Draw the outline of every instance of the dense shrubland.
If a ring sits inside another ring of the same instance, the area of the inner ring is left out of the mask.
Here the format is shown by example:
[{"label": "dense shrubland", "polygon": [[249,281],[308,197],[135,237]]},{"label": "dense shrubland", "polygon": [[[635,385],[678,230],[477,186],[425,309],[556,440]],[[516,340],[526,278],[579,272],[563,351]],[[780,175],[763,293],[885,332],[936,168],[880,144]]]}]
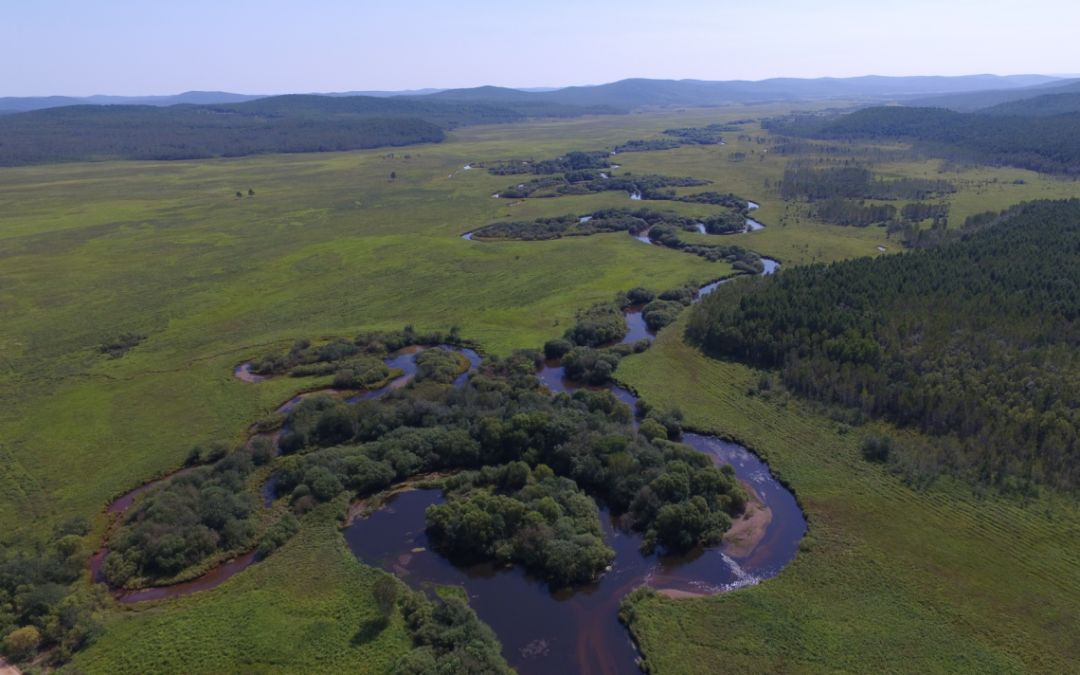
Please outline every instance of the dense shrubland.
[{"label": "dense shrubland", "polygon": [[655,200],[669,200],[676,199],[675,187],[693,187],[707,185],[709,181],[687,177],[674,177],[658,175],[635,175],[630,173],[616,174],[592,170],[582,170],[566,173],[561,176],[551,176],[509,186],[499,191],[499,196],[503,198],[555,197],[564,195],[585,194],[612,191],[640,195],[642,199]]},{"label": "dense shrubland", "polygon": [[109,552],[101,568],[103,577],[114,587],[139,586],[174,577],[219,553],[238,553],[254,547],[261,528],[259,506],[247,480],[257,465],[266,464],[272,457],[271,449],[248,447],[227,454],[210,466],[203,466],[171,479],[162,487],[151,491],[124,515],[109,539]]},{"label": "dense shrubland", "polygon": [[586,236],[600,233],[625,231],[635,235],[647,231],[654,243],[701,256],[711,261],[728,261],[740,271],[748,273],[761,273],[762,266],[758,255],[739,246],[726,244],[693,244],[683,241],[677,231],[698,232],[701,224],[707,232],[722,234],[745,231],[746,219],[744,212],[730,212],[702,218],[692,218],[646,208],[636,209],[604,209],[585,216],[567,216],[495,223],[482,227],[473,233],[475,238],[488,239],[544,240],[572,236]]},{"label": "dense shrubland", "polygon": [[610,153],[606,151],[583,152],[573,151],[557,158],[545,160],[526,160],[518,159],[484,163],[480,165],[487,169],[492,175],[520,175],[525,174],[546,175],[579,171],[588,169],[605,170],[610,167]]},{"label": "dense shrubland", "polygon": [[615,153],[638,152],[653,151],[675,149],[684,145],[715,145],[723,142],[721,132],[738,129],[730,125],[712,124],[705,127],[697,128],[672,128],[664,130],[665,138],[629,140],[613,148]]},{"label": "dense shrubland", "polygon": [[487,675],[508,675],[513,672],[501,655],[499,642],[491,629],[482,622],[463,600],[452,597],[438,597],[431,599],[421,591],[405,592],[398,604],[415,647],[395,664],[392,672],[396,675],[427,675],[433,673],[483,673]]},{"label": "dense shrubland", "polygon": [[587,309],[578,312],[574,325],[567,329],[564,338],[576,345],[594,347],[610,344],[620,340],[627,334],[627,325],[621,308],[617,302],[599,303]]},{"label": "dense shrubland", "polygon": [[147,335],[128,332],[106,341],[99,345],[98,351],[115,359],[124,356],[127,352],[140,344],[147,339]]},{"label": "dense shrubland", "polygon": [[791,162],[785,172],[779,187],[781,195],[785,200],[797,200],[818,201],[838,198],[849,199],[894,200],[921,200],[955,192],[957,188],[948,181],[916,178],[884,179],[876,176],[868,168],[857,166],[836,166],[816,169],[801,162]]},{"label": "dense shrubland", "polygon": [[657,244],[696,255],[713,262],[724,261],[731,263],[734,268],[741,272],[751,274],[760,274],[764,268],[759,255],[738,245],[716,244],[692,244],[680,239],[677,229],[666,223],[653,226],[649,231],[650,240]]},{"label": "dense shrubland", "polygon": [[691,145],[715,145],[723,142],[721,132],[732,129],[730,125],[718,124],[713,124],[700,128],[672,128],[664,130],[664,135],[672,137],[684,144]]},{"label": "dense shrubland", "polygon": [[[506,359],[490,359],[462,388],[424,382],[351,406],[329,398],[310,398],[299,404],[288,417],[296,453],[279,462],[277,489],[299,512],[346,492],[359,496],[371,494],[410,477],[444,471],[480,471],[449,485],[445,520],[433,519],[441,546],[459,556],[470,550],[478,558],[507,556],[524,563],[524,549],[516,549],[518,530],[505,523],[478,547],[456,539],[469,534],[453,524],[475,507],[491,515],[502,509],[521,510],[506,500],[530,504],[547,496],[579,516],[580,497],[566,482],[546,483],[555,477],[569,479],[590,496],[602,498],[615,514],[625,514],[629,526],[646,534],[646,545],[681,549],[713,541],[743,507],[746,496],[728,471],[715,470],[706,456],[667,439],[679,437],[678,416],[649,410],[649,415],[665,432],[651,436],[635,434],[630,424],[633,413],[609,392],[578,391],[572,396],[550,394],[539,388],[534,373],[542,356],[534,352],[519,352]],[[580,535],[593,531],[581,523],[575,524],[569,541],[566,527],[536,528],[526,533],[535,551],[550,551],[551,557],[528,558],[535,571],[554,581],[578,579],[600,561],[599,549]],[[546,543],[535,538],[542,534],[562,543]],[[516,463],[512,469],[489,468]],[[454,506],[460,499],[474,503]]]},{"label": "dense shrubland", "polygon": [[[944,227],[947,222],[948,204],[921,202],[955,192],[955,186],[944,180],[901,178],[888,180],[877,177],[867,168],[855,165],[830,166],[818,169],[802,162],[791,162],[786,170],[779,188],[785,199],[811,202],[809,212],[815,219],[832,224],[861,227],[880,225],[890,228],[890,233],[908,229],[905,239],[917,238],[918,227],[911,227],[927,220],[932,220]],[[908,199],[910,203],[899,206],[884,202]]]},{"label": "dense shrubland", "polygon": [[426,513],[428,534],[439,550],[458,561],[489,560],[518,563],[531,572],[559,586],[590,581],[599,576],[614,558],[614,551],[604,543],[597,505],[571,479],[557,477],[547,466],[539,465],[534,469],[524,462],[518,461],[498,467],[460,473],[445,482],[448,503],[430,506]]},{"label": "dense shrubland", "polygon": [[793,392],[922,431],[926,440],[893,448],[888,459],[911,473],[929,476],[946,469],[1006,490],[1020,490],[1037,482],[1073,490],[1080,485],[1080,415],[1075,404],[1080,396],[1080,201],[1023,204],[1005,214],[974,217],[964,233],[941,237],[937,247],[901,255],[795,268],[777,277],[732,284],[706,298],[693,312],[687,334],[712,354],[780,371],[784,382]]},{"label": "dense shrubland", "polygon": [[0,547],[0,648],[13,661],[30,661],[40,653],[46,653],[41,666],[57,666],[68,660],[73,653],[93,640],[100,629],[96,614],[106,600],[102,587],[87,587],[83,581],[87,562],[91,550],[85,538],[91,527],[85,519],[73,519],[64,523],[37,544],[22,543],[17,545],[6,542]]},{"label": "dense shrubland", "polygon": [[301,377],[334,374],[336,382],[344,388],[357,388],[366,387],[384,380],[392,374],[381,359],[391,352],[410,346],[432,346],[440,344],[460,345],[461,341],[457,329],[452,329],[446,333],[435,331],[424,333],[417,332],[409,325],[402,330],[361,334],[352,340],[339,339],[317,344],[305,339],[296,341],[286,352],[273,352],[253,361],[250,371],[263,376],[282,375]]},{"label": "dense shrubland", "polygon": [[644,140],[639,139],[635,140],[630,140],[615,147],[613,152],[620,153],[658,151],[674,149],[682,146],[680,141],[673,139],[650,139]]}]

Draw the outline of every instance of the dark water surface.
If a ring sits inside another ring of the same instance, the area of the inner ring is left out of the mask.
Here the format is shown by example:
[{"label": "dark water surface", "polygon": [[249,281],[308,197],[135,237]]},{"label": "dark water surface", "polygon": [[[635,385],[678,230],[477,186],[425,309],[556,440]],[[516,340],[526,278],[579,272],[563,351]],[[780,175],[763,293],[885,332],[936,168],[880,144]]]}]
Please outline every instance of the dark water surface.
[{"label": "dark water surface", "polygon": [[[665,591],[688,594],[713,594],[732,590],[773,577],[794,558],[807,524],[793,495],[775,479],[763,461],[741,445],[710,436],[686,432],[682,441],[714,459],[718,465],[731,464],[738,479],[756,495],[756,508],[768,512],[768,519],[751,543],[736,542],[676,556],[641,555],[641,535],[620,528],[606,511],[601,512],[606,541],[617,553],[612,567],[595,583],[555,590],[517,567],[499,567],[489,564],[459,567],[432,550],[425,532],[425,508],[444,501],[439,490],[416,490],[393,495],[382,508],[346,527],[345,537],[351,550],[362,562],[387,569],[417,589],[432,585],[451,585],[463,587],[476,614],[496,632],[508,663],[524,674],[575,673],[613,674],[638,672],[636,649],[617,617],[620,599],[643,583]],[[542,383],[554,392],[572,392],[580,386],[567,379],[559,362],[550,360],[537,374]],[[628,333],[623,342],[651,339],[638,307],[627,310]],[[623,387],[613,386],[609,390],[633,409],[638,399]],[[698,299],[720,287],[724,279],[699,289]],[[774,274],[780,263],[765,258],[765,274]]]}]

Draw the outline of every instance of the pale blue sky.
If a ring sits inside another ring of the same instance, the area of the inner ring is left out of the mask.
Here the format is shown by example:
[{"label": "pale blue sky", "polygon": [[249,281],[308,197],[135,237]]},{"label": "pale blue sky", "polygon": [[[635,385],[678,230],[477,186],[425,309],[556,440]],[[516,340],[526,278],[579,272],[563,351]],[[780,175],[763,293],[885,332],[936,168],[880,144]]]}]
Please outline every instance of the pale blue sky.
[{"label": "pale blue sky", "polygon": [[0,0],[0,95],[164,94],[196,89],[262,93],[498,85],[541,86],[599,83],[629,77],[733,79],[864,75],[1065,73],[1080,72],[1080,50],[1075,33],[1080,25],[1080,3],[1075,0],[893,0],[887,3],[870,0],[647,0],[523,0],[442,2],[431,0]]}]

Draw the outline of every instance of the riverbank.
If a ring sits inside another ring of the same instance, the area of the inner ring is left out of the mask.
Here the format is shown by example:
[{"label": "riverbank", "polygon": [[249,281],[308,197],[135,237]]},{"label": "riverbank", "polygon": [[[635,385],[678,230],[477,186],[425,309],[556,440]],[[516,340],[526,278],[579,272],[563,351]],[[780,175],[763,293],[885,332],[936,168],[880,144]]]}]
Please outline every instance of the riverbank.
[{"label": "riverbank", "polygon": [[663,332],[647,355],[629,357],[620,365],[618,376],[656,406],[680,405],[692,427],[729,434],[762,453],[780,478],[796,488],[811,527],[796,560],[771,581],[739,592],[710,598],[648,599],[636,604],[632,630],[653,673],[698,673],[701,663],[722,662],[734,672],[890,672],[899,665],[924,672],[1070,672],[1080,658],[1080,645],[1074,640],[1080,602],[1080,567],[1065,540],[1080,529],[1080,511],[1072,499],[1047,493],[1030,506],[991,495],[975,495],[969,487],[944,479],[919,492],[860,456],[862,436],[885,431],[873,425],[847,430],[778,390],[767,396],[745,394],[761,374],[738,364],[709,359],[682,342],[682,320]]},{"label": "riverbank", "polygon": [[732,526],[725,534],[723,540],[723,551],[736,559],[749,557],[761,542],[773,518],[773,510],[764,504],[753,485],[746,481],[740,481],[748,495],[746,508],[742,516],[734,520]]}]

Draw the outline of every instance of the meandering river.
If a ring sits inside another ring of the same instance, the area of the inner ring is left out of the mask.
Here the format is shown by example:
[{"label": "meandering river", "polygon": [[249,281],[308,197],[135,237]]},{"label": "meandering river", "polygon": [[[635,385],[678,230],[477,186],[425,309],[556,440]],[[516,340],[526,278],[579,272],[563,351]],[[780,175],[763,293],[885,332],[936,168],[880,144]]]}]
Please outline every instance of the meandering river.
[{"label": "meandering river", "polygon": [[[443,500],[439,490],[404,491],[391,497],[379,510],[348,525],[343,533],[350,548],[361,561],[391,571],[412,586],[453,585],[464,588],[475,611],[498,634],[506,659],[522,673],[624,673],[637,671],[635,646],[616,616],[621,598],[639,585],[648,584],[675,598],[720,593],[756,583],[775,575],[794,558],[807,525],[793,495],[773,476],[764,462],[745,447],[713,436],[685,432],[682,441],[709,456],[719,465],[730,463],[751,497],[746,516],[736,521],[721,545],[679,556],[641,555],[641,536],[622,527],[604,508],[600,508],[606,541],[617,553],[612,567],[594,583],[553,591],[546,583],[528,575],[518,567],[498,567],[488,564],[460,568],[430,549],[425,530],[424,509]],[[197,579],[169,586],[113,593],[121,603],[173,598],[212,588],[259,560],[254,551],[221,564]],[[417,347],[399,351],[385,359],[388,366],[403,373],[383,387],[346,398],[349,403],[377,397],[407,384],[415,376]],[[553,392],[571,392],[580,385],[567,379],[560,363],[550,362],[539,371],[538,379]],[[655,339],[643,319],[640,306],[625,311],[628,330],[623,342]],[[138,487],[109,504],[108,511],[121,517],[138,496],[178,474]],[[453,382],[462,387],[482,360],[475,351],[440,345],[467,355],[471,367]],[[237,366],[233,374],[243,382],[256,383],[261,380],[246,362]],[[99,581],[107,547],[103,546],[91,560],[92,577]],[[633,393],[619,386],[609,386],[614,395],[633,408],[638,400]],[[311,392],[294,397],[277,408],[285,414],[306,397],[320,392]],[[730,280],[723,279],[700,287],[695,302]],[[274,496],[272,481],[263,486],[264,505],[271,506]],[[781,264],[763,257],[765,275],[774,273]],[[472,231],[462,237],[472,240]]]},{"label": "meandering river", "polygon": [[[425,508],[443,501],[438,490],[416,490],[395,495],[370,516],[353,521],[344,532],[350,548],[364,563],[383,567],[416,588],[432,584],[462,586],[478,616],[494,629],[501,642],[505,658],[521,673],[624,673],[638,671],[636,649],[617,617],[620,600],[631,590],[646,583],[674,597],[715,594],[750,585],[775,575],[794,557],[807,525],[794,496],[773,476],[764,462],[745,447],[713,436],[685,433],[682,440],[720,464],[730,464],[752,497],[745,518],[737,521],[722,545],[681,556],[641,555],[641,536],[621,527],[604,508],[601,513],[607,542],[617,553],[612,567],[597,582],[553,592],[546,583],[525,573],[520,567],[498,567],[488,564],[460,568],[431,549],[425,530]],[[567,379],[562,366],[550,361],[537,375],[552,392],[573,392],[579,385]],[[653,339],[637,307],[625,312],[628,331],[622,342]],[[611,391],[632,409],[638,400],[629,390],[613,385]],[[712,292],[727,279],[700,288],[697,298]],[[780,264],[767,258],[765,274],[772,274]]]}]

